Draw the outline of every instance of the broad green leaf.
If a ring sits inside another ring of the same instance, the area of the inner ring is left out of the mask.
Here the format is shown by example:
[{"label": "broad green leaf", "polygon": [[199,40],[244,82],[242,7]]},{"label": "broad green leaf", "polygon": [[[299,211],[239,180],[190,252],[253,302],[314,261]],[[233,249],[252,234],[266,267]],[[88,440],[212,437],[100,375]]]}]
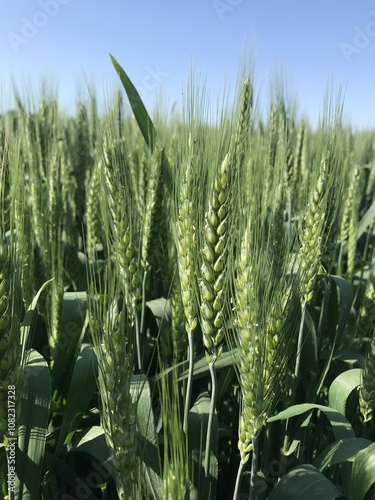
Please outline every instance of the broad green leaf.
[{"label": "broad green leaf", "polygon": [[235,376],[235,370],[233,364],[226,369],[221,370],[218,375],[218,392],[216,398],[216,403],[218,406],[223,399],[224,398],[229,386],[232,384],[233,379]]},{"label": "broad green leaf", "polygon": [[339,276],[334,275],[330,275],[330,279],[332,279],[340,290],[340,305],[339,309],[338,334],[340,339],[345,329],[350,315],[351,307],[353,300],[353,290],[351,284],[346,280]]},{"label": "broad green leaf", "polygon": [[21,500],[40,498],[40,488],[46,441],[46,437],[49,420],[49,414],[51,394],[51,380],[50,373],[46,360],[37,352],[32,350],[28,352],[26,364],[24,368],[25,384],[21,402],[21,410],[18,425],[18,448],[16,468],[17,477],[15,498]]},{"label": "broad green leaf", "polygon": [[297,430],[293,435],[293,439],[290,444],[285,440],[284,441],[283,447],[282,451],[283,455],[288,456],[292,455],[297,449],[300,445],[301,441],[303,438],[304,432],[309,425],[312,417],[312,411],[306,417],[301,416],[297,419],[295,424],[293,424],[293,428]]},{"label": "broad green leaf", "polygon": [[[224,350],[220,357],[215,361],[215,369],[218,370],[229,367],[234,365],[238,356],[238,349],[236,348],[229,351]],[[194,364],[194,378],[198,378],[207,375],[209,372],[209,365],[204,355],[203,357],[198,358]],[[188,377],[188,370],[184,370],[179,377],[179,381],[183,380]]]},{"label": "broad green leaf", "polygon": [[[353,297],[353,292],[350,283],[338,276],[330,275],[329,278],[330,282],[335,284],[337,289],[340,291],[338,305],[335,304],[336,315],[338,314],[338,321],[337,326],[332,324],[332,306],[329,308],[327,322],[331,327],[330,329],[336,328],[334,336],[331,335],[331,345],[328,358],[324,368],[322,371],[316,393],[319,394],[323,386],[327,374],[331,365],[331,362],[336,351],[336,347],[340,344],[341,339],[344,332],[349,318]],[[335,290],[332,294],[337,300],[338,295]]]},{"label": "broad green leaf", "polygon": [[152,121],[148,114],[146,109],[138,92],[124,70],[112,55],[110,54],[111,61],[115,69],[119,76],[127,95],[136,120],[147,145],[152,153],[154,149],[155,140],[156,136],[156,132]]},{"label": "broad green leaf", "polygon": [[[79,499],[92,500],[97,500],[97,497],[93,491],[100,482],[101,478],[103,478],[103,482],[110,476],[104,471],[104,476],[102,467],[98,466],[94,471],[90,472],[91,476],[96,481],[88,482],[83,480],[80,472],[76,470],[64,460],[51,455],[46,451],[45,458],[45,464],[46,468],[51,475],[56,476],[60,486],[62,485],[66,489],[66,493],[60,493],[59,500],[75,500]],[[54,486],[52,486],[52,492],[48,484],[48,474],[46,479],[42,484],[41,490],[43,493],[43,500],[56,498],[56,494]]]},{"label": "broad green leaf", "polygon": [[[165,359],[170,352],[169,346],[171,337],[170,331],[171,327],[171,306],[170,301],[161,296],[160,298],[146,302],[146,326],[150,331],[151,337],[158,338],[158,342],[162,359]],[[146,336],[141,336],[140,341],[141,352],[143,359],[143,365],[148,366],[154,353],[155,346],[155,342],[150,341]]]},{"label": "broad green leaf", "polygon": [[368,227],[373,225],[375,220],[375,202],[373,202],[369,209],[367,211],[362,218],[358,225],[357,234],[357,239],[361,237],[363,233],[367,230]]},{"label": "broad green leaf", "polygon": [[109,460],[110,456],[109,449],[106,442],[104,430],[99,426],[93,426],[76,436],[72,441],[72,447],[69,451],[69,453],[77,452],[78,453],[84,453],[93,457],[100,463],[100,466],[95,466],[96,471],[103,478],[103,482],[111,475],[115,479],[116,479],[111,460]]},{"label": "broad green leaf", "polygon": [[193,460],[194,466],[193,482],[196,489],[201,495],[199,498],[216,499],[216,492],[218,472],[218,420],[216,410],[214,416],[211,440],[212,445],[211,450],[209,474],[209,478],[205,477],[203,464],[204,464],[205,447],[211,401],[208,393],[202,393],[197,399],[189,413],[188,423],[189,448]]},{"label": "broad green leaf", "polygon": [[21,360],[21,364],[24,365],[26,361],[27,350],[29,349],[31,345],[34,332],[35,321],[36,315],[36,311],[37,303],[41,294],[47,286],[54,279],[51,279],[44,283],[35,296],[32,302],[26,312],[21,326],[21,343],[22,347]]},{"label": "broad green leaf", "polygon": [[353,391],[357,389],[361,382],[361,377],[362,369],[356,368],[344,372],[339,375],[332,383],[329,389],[328,397],[330,406],[341,413],[341,414],[345,415],[346,411],[346,407],[347,401],[350,395]]},{"label": "broad green leaf", "polygon": [[154,417],[152,409],[152,400],[150,388],[146,375],[132,375],[130,389],[133,402],[136,406],[136,426],[138,435],[139,447],[139,451],[144,468],[144,481],[152,497],[157,500],[162,500],[162,486],[160,460],[157,437],[154,422]]},{"label": "broad green leaf", "polygon": [[373,443],[367,439],[354,437],[350,438],[342,439],[331,444],[322,451],[314,461],[313,465],[321,471],[327,468],[327,467],[345,462],[352,462],[358,452]]},{"label": "broad green leaf", "polygon": [[301,374],[305,386],[308,387],[311,382],[311,374],[315,374],[318,373],[318,342],[314,310],[311,305],[307,305],[305,312],[305,325],[303,335],[303,344],[301,350],[301,363],[304,368]]},{"label": "broad green leaf", "polygon": [[[110,54],[111,61],[115,69],[119,76],[127,95],[136,120],[146,143],[150,151],[153,152],[154,150],[157,134],[157,132],[137,90],[126,73],[114,57]],[[171,168],[168,161],[167,155],[164,155],[163,164],[164,183],[170,193],[172,193],[173,185]]]},{"label": "broad green leaf", "polygon": [[354,460],[352,470],[353,488],[355,492],[355,496],[356,500],[360,500],[364,499],[367,492],[375,482],[375,443],[373,443],[363,450],[359,451]]},{"label": "broad green leaf", "polygon": [[308,403],[304,403],[293,406],[268,419],[268,423],[274,422],[297,416],[309,411],[316,409],[323,412],[329,420],[336,439],[337,440],[353,437],[355,437],[354,430],[346,418],[338,411],[332,408],[321,405]]},{"label": "broad green leaf", "polygon": [[270,500],[310,500],[333,499],[340,498],[344,496],[342,492],[316,468],[309,464],[296,467],[285,476],[281,480],[272,491],[268,498]]},{"label": "broad green leaf", "polygon": [[146,302],[146,306],[151,310],[159,328],[163,328],[165,324],[169,324],[171,321],[171,306],[170,301],[162,297],[161,298]]},{"label": "broad green leaf", "polygon": [[77,359],[74,369],[69,389],[66,405],[64,411],[59,438],[56,450],[58,456],[65,444],[69,443],[80,422],[82,416],[87,409],[93,393],[96,388],[96,383],[98,371],[97,360],[93,350],[90,345],[82,345],[81,351]]}]

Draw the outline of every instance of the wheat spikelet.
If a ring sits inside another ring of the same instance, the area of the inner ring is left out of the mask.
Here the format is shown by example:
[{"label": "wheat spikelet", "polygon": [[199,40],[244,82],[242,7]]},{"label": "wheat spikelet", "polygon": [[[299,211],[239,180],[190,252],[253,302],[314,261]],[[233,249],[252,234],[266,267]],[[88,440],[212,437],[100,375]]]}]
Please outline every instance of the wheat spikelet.
[{"label": "wheat spikelet", "polygon": [[293,166],[292,183],[295,187],[302,175],[302,163],[305,145],[306,135],[306,128],[305,124],[302,120],[298,129],[295,147],[293,161]]},{"label": "wheat spikelet", "polygon": [[185,333],[185,324],[186,322],[184,310],[182,299],[180,278],[177,272],[172,281],[170,298],[172,310],[171,316],[172,338],[174,355],[176,359],[180,359],[185,354],[187,345],[187,337]]},{"label": "wheat spikelet", "polygon": [[197,325],[197,316],[198,312],[196,271],[197,267],[196,256],[196,241],[195,226],[193,218],[193,203],[191,199],[192,195],[192,173],[190,164],[188,164],[185,176],[185,180],[180,189],[180,198],[178,219],[177,226],[177,248],[179,276],[181,287],[181,294],[186,320],[186,333],[193,332]]},{"label": "wheat spikelet", "polygon": [[[282,393],[286,390],[287,367],[290,360],[289,345],[290,337],[294,330],[292,312],[295,313],[295,304],[292,285],[287,285],[285,279],[281,280],[274,286],[269,282],[263,287],[261,274],[263,270],[270,263],[265,262],[266,254],[251,241],[251,233],[248,226],[243,235],[242,245],[237,267],[237,276],[235,280],[235,315],[237,330],[239,350],[239,373],[242,392],[242,407],[239,425],[239,434],[238,445],[242,463],[247,463],[251,449],[254,435],[260,431],[264,425],[270,412]],[[285,261],[281,265],[285,269]]]},{"label": "wheat spikelet", "polygon": [[373,257],[369,274],[368,281],[366,285],[365,293],[359,312],[358,319],[358,323],[356,329],[356,337],[360,338],[369,335],[371,331],[372,326],[375,320],[375,268],[374,264],[375,260]]},{"label": "wheat spikelet", "polygon": [[157,146],[151,160],[151,165],[148,182],[144,216],[143,217],[143,223],[141,241],[141,262],[142,268],[146,271],[151,270],[152,254],[152,243],[154,234],[157,229],[154,223],[157,213],[156,207],[162,203],[162,193],[163,189],[162,178],[164,155],[164,149]]},{"label": "wheat spikelet", "polygon": [[131,189],[137,209],[138,213],[141,214],[143,213],[144,196],[144,192],[142,190],[142,186],[144,185],[144,181],[143,177],[144,173],[143,168],[140,163],[140,157],[138,148],[133,148],[127,156],[127,162],[130,181]]},{"label": "wheat spikelet", "polygon": [[361,384],[359,388],[359,402],[360,410],[365,422],[367,422],[372,419],[375,406],[375,336],[373,332],[371,341],[366,355]]},{"label": "wheat spikelet", "polygon": [[270,229],[273,235],[272,254],[272,261],[273,279],[276,284],[281,277],[283,269],[283,263],[285,248],[285,241],[286,237],[284,223],[284,208],[285,202],[284,191],[281,185],[276,187],[276,191],[273,198],[274,200],[274,204],[270,219]]},{"label": "wheat spikelet", "polygon": [[99,197],[100,189],[101,165],[97,164],[93,169],[90,181],[89,180],[86,202],[86,213],[87,235],[87,254],[89,262],[93,262],[95,259],[97,245],[101,242],[102,238],[100,215],[99,208],[97,202]]},{"label": "wheat spikelet", "polygon": [[238,194],[239,189],[237,181],[243,172],[243,166],[247,142],[249,136],[252,100],[252,86],[248,77],[243,83],[237,127],[229,151],[216,171],[209,202],[208,209],[205,215],[203,231],[203,244],[201,250],[200,310],[201,320],[201,325],[207,361],[212,364],[221,354],[223,341],[225,333],[225,310],[227,298],[228,269],[236,234],[232,229],[232,225],[238,213],[238,206],[234,199]]},{"label": "wheat spikelet", "polygon": [[[14,392],[20,395],[22,391],[21,368],[20,322],[21,309],[20,271],[15,250],[14,243],[10,242],[13,248],[9,247],[1,238],[0,247],[0,434],[2,442],[7,428],[7,414],[8,386],[14,386]],[[18,397],[16,403],[16,419],[19,415],[19,406],[22,398]]]},{"label": "wheat spikelet", "polygon": [[133,237],[129,227],[123,238],[123,256],[121,268],[124,279],[125,287],[125,298],[129,313],[129,317],[132,324],[135,320],[135,313],[137,301],[141,296],[141,278],[139,260],[138,251],[134,248]]},{"label": "wheat spikelet", "polygon": [[374,198],[375,188],[375,160],[372,160],[369,165],[369,172],[368,179],[366,185],[366,197],[370,200]]},{"label": "wheat spikelet", "polygon": [[77,249],[79,242],[79,235],[75,219],[76,209],[74,201],[74,183],[69,176],[70,166],[65,145],[65,140],[61,140],[58,145],[58,149],[60,166],[59,165],[61,190],[60,197],[61,197],[60,204],[62,206],[63,220],[64,223],[63,228],[65,233],[66,245],[66,252],[64,256],[64,267],[67,274],[71,280],[74,288],[76,289],[81,270]]},{"label": "wheat spikelet", "polygon": [[243,83],[241,90],[241,95],[239,115],[237,126],[234,138],[234,142],[232,147],[233,151],[233,164],[240,173],[241,176],[245,157],[247,145],[249,140],[249,136],[252,131],[252,126],[251,122],[253,102],[253,88],[250,79],[246,78]]},{"label": "wheat spikelet", "polygon": [[324,201],[326,193],[327,174],[326,161],[321,162],[321,171],[309,201],[304,219],[303,231],[300,237],[301,243],[300,251],[301,273],[301,281],[300,285],[301,301],[303,303],[309,302],[312,298],[314,289],[321,260],[322,248],[321,248],[325,214],[325,206]]},{"label": "wheat spikelet", "polygon": [[120,191],[121,185],[121,181],[119,167],[116,161],[115,154],[114,145],[107,140],[104,145],[104,160],[102,167],[105,184],[105,204],[104,209],[107,214],[107,218],[111,232],[111,242],[113,250],[115,264],[122,279],[123,288],[129,319],[132,325],[135,321],[135,313],[136,303],[141,294],[141,282],[140,269],[138,261],[138,254],[134,240],[134,231],[131,223],[133,215],[129,208],[130,200],[126,199],[126,195]]},{"label": "wheat spikelet", "polygon": [[175,244],[172,235],[172,224],[170,219],[171,207],[171,202],[168,189],[163,178],[163,171],[161,171],[160,185],[156,200],[152,225],[151,237],[153,242],[151,258],[152,258],[155,280],[159,295],[167,297],[173,280],[173,270],[175,269],[176,259]]},{"label": "wheat spikelet", "polygon": [[48,330],[48,336],[51,358],[54,359],[58,345],[60,334],[60,321],[62,312],[62,308],[64,289],[64,280],[63,259],[61,243],[62,227],[61,215],[63,212],[63,199],[61,191],[61,155],[58,149],[52,152],[48,162],[47,178],[48,182],[48,189],[46,203],[46,207],[48,211],[47,226],[45,230],[43,239],[45,247],[44,253],[45,257],[46,271],[54,278],[50,288],[47,292],[47,308],[46,315]]},{"label": "wheat spikelet", "polygon": [[105,433],[107,444],[111,452],[119,497],[123,499],[136,500],[137,466],[137,461],[135,453],[135,413],[130,392],[130,376],[132,368],[132,341],[130,337],[129,324],[123,302],[115,298],[117,287],[108,284],[109,301],[107,306],[103,304],[93,308],[90,320],[94,344],[98,359],[99,367],[99,384],[102,401],[101,423]]},{"label": "wheat spikelet", "polygon": [[85,105],[82,102],[79,106],[78,111],[77,126],[75,132],[75,138],[73,164],[73,170],[76,183],[76,188],[74,196],[74,200],[76,211],[77,228],[79,232],[81,231],[86,203],[86,180],[92,167],[93,159],[90,148],[90,134],[88,122],[88,112]]},{"label": "wheat spikelet", "polygon": [[201,324],[206,355],[208,362],[213,362],[220,356],[225,332],[223,324],[224,291],[227,278],[225,268],[228,249],[228,201],[230,156],[227,154],[218,169],[215,177],[211,200],[205,217],[204,236],[204,241],[201,253],[202,259],[200,296],[201,294]]},{"label": "wheat spikelet", "polygon": [[269,125],[270,129],[270,133],[268,155],[268,165],[271,170],[275,166],[276,158],[278,137],[279,121],[279,115],[278,110],[275,104],[272,104],[270,111],[270,123]]},{"label": "wheat spikelet", "polygon": [[347,274],[352,279],[354,272],[356,251],[357,245],[358,210],[358,201],[360,182],[360,170],[358,166],[355,166],[352,174],[352,178],[349,189],[343,219],[343,224],[344,226],[341,231],[341,236],[344,236],[348,238],[348,251]]}]

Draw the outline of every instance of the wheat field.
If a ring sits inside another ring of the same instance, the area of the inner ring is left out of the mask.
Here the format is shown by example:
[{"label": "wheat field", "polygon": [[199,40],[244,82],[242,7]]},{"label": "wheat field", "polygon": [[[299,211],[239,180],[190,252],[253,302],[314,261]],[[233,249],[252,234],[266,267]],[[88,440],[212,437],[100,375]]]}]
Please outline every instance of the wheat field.
[{"label": "wheat field", "polygon": [[375,135],[373,131],[354,131],[344,120],[342,91],[327,91],[318,127],[312,127],[279,82],[275,82],[265,114],[259,107],[260,96],[251,71],[240,70],[235,106],[223,105],[214,124],[209,120],[204,89],[198,81],[189,86],[181,116],[149,115],[135,87],[119,63],[110,56],[123,88],[114,95],[104,114],[98,113],[95,91],[89,101],[79,101],[74,117],[64,114],[55,98],[46,93],[26,103],[16,94],[16,109],[0,115],[1,244],[0,251],[0,477],[1,499],[169,499],[307,499],[340,498],[359,500],[371,498],[375,491],[375,431],[372,418],[375,401]]}]

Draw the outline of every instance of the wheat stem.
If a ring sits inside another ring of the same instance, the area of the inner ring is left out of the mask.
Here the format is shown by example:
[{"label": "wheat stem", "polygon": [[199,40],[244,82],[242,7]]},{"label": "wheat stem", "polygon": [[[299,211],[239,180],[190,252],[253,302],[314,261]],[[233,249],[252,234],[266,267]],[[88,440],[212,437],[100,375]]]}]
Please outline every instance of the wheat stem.
[{"label": "wheat stem", "polygon": [[242,475],[245,464],[243,461],[240,461],[237,473],[234,491],[233,498],[233,500],[238,500],[239,498],[239,491],[241,483]]},{"label": "wheat stem", "polygon": [[255,500],[256,496],[256,479],[258,470],[259,450],[259,434],[255,429],[252,438],[253,449],[252,452],[252,463],[251,470],[250,483],[249,500]]},{"label": "wheat stem", "polygon": [[188,334],[188,357],[189,361],[188,374],[188,378],[186,390],[186,397],[184,411],[184,416],[183,429],[186,434],[188,431],[188,417],[190,409],[191,403],[192,385],[193,381],[194,363],[194,331],[190,330]]},{"label": "wheat stem", "polygon": [[301,358],[303,343],[303,333],[304,329],[306,312],[307,303],[305,300],[301,307],[301,316],[299,332],[298,336],[296,360],[294,373],[296,381],[299,379],[300,373],[301,362]]},{"label": "wheat stem", "polygon": [[210,463],[211,453],[211,449],[212,433],[216,404],[217,382],[216,370],[214,362],[210,362],[209,366],[211,381],[211,397],[210,402],[209,417],[208,421],[206,441],[204,466],[205,474],[208,479],[209,476]]}]

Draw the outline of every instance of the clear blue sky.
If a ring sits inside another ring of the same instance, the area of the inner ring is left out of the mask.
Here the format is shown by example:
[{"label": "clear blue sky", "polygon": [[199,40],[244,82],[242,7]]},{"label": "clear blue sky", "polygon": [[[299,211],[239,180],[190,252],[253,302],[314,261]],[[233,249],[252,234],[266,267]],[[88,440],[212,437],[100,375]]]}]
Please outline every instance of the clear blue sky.
[{"label": "clear blue sky", "polygon": [[327,82],[332,79],[335,87],[342,83],[346,86],[345,109],[347,118],[354,127],[375,127],[375,6],[371,1],[337,0],[268,0],[59,0],[2,0],[0,21],[0,108],[6,109],[11,102],[9,98],[12,78],[21,90],[30,95],[30,84],[36,92],[43,76],[57,87],[59,99],[63,106],[73,109],[79,93],[85,97],[87,89],[85,79],[95,83],[99,98],[109,96],[111,90],[118,86],[118,78],[110,63],[109,52],[115,56],[138,88],[147,106],[151,109],[162,88],[170,103],[182,101],[182,88],[187,79],[191,62],[207,79],[207,89],[215,100],[216,93],[228,83],[235,87],[238,68],[244,45],[256,56],[256,76],[257,90],[265,101],[275,73],[282,71],[292,96],[298,96],[301,110],[306,111],[314,124],[321,110]]}]

